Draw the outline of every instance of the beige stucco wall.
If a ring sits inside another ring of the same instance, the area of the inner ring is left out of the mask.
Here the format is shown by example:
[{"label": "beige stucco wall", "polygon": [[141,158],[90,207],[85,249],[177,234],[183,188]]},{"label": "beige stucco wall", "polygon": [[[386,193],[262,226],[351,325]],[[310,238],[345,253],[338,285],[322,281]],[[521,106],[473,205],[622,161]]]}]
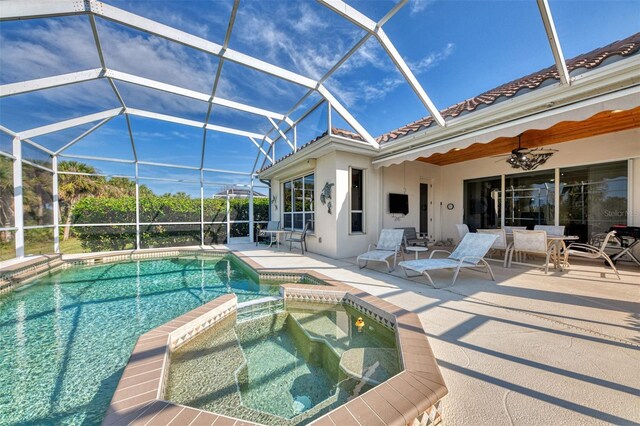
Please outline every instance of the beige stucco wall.
[{"label": "beige stucco wall", "polygon": [[[379,169],[382,179],[381,198],[382,228],[415,227],[419,232],[420,219],[419,215],[420,209],[420,183],[430,184],[429,191],[430,202],[428,215],[431,220],[429,224],[429,234],[432,239],[439,239],[439,229],[436,225],[441,213],[439,204],[441,181],[441,168],[431,164],[415,161],[417,162],[406,162],[402,164]],[[407,194],[409,198],[409,212],[407,215],[389,214],[389,193]]]},{"label": "beige stucco wall", "polygon": [[[457,240],[455,225],[463,221],[463,180],[519,173],[507,164],[494,158],[485,158],[441,167],[417,161],[376,169],[368,156],[339,151],[335,151],[311,161],[304,161],[286,170],[280,180],[272,180],[272,194],[277,196],[277,209],[272,205],[272,218],[282,218],[281,180],[292,178],[314,171],[316,176],[315,205],[315,231],[308,239],[308,248],[312,252],[335,258],[351,257],[366,251],[368,244],[376,242],[380,229],[410,226],[419,228],[420,183],[430,184],[429,228],[430,238],[437,240],[450,238]],[[640,128],[548,146],[559,150],[540,170],[631,159],[630,174],[630,224],[640,226]],[[350,234],[349,167],[365,169],[365,232],[360,234]],[[393,215],[389,214],[388,193],[406,193],[409,197],[409,215]],[[333,211],[331,216],[320,201],[320,194],[326,182],[335,183],[332,191]],[[455,206],[451,211],[445,208],[450,202]]]},{"label": "beige stucco wall", "polygon": [[[635,159],[633,169],[640,172],[640,167],[636,164],[640,161],[640,128],[548,146],[559,150],[545,164],[536,170],[542,170],[553,169],[557,167],[566,167],[630,159]],[[485,158],[441,167],[442,177],[440,191],[442,195],[439,201],[445,205],[452,202],[456,207],[451,211],[443,209],[443,216],[441,221],[442,237],[457,240],[456,223],[462,223],[463,215],[463,180],[468,179],[495,176],[505,174],[522,173],[513,169],[504,161],[499,161],[495,158]],[[632,193],[630,195],[634,212],[632,216],[637,224],[640,211],[640,173],[632,173],[631,180]]]},{"label": "beige stucco wall", "polygon": [[[351,153],[340,152],[336,154],[336,219],[336,248],[335,257],[340,258],[355,256],[365,251],[368,245],[377,241],[379,229],[380,215],[378,207],[380,203],[379,196],[379,173],[373,169],[370,158]],[[351,168],[364,169],[364,232],[350,234],[350,181],[349,174]]]}]

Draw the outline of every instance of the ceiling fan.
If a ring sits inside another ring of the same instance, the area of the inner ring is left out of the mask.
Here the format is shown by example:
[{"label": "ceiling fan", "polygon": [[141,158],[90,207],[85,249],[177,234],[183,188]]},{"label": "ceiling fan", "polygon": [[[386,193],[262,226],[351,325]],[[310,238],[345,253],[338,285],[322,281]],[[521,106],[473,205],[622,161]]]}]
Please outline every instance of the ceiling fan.
[{"label": "ceiling fan", "polygon": [[507,157],[506,162],[513,168],[520,168],[526,171],[533,170],[547,161],[557,151],[559,150],[540,147],[541,148],[523,148],[521,145],[521,139],[522,133],[518,137],[518,148],[512,150],[510,154],[505,154],[492,157],[496,158],[499,157]]}]

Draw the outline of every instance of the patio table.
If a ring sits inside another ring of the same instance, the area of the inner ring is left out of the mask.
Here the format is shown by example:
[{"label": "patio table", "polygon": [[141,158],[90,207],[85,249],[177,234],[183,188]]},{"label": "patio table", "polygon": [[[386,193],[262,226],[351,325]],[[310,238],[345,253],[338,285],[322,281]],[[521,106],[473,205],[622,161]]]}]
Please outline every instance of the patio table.
[{"label": "patio table", "polygon": [[408,246],[407,248],[406,246],[406,251],[415,253],[415,259],[418,260],[420,251],[421,252],[428,252],[429,248],[428,247],[420,246]]},{"label": "patio table", "polygon": [[[262,230],[261,232],[265,233],[266,234],[275,235],[277,250],[279,250],[280,236],[281,235],[287,233],[291,232],[290,231],[284,230]],[[271,247],[273,242],[273,238],[270,238],[270,242],[269,247]]]},{"label": "patio table", "polygon": [[[554,252],[552,255],[553,264],[555,269],[561,269],[560,265],[561,261],[561,254],[566,250],[566,246],[565,241],[574,241],[579,240],[578,236],[555,235],[551,235],[547,234],[547,239],[548,243],[554,245]],[[507,238],[513,238],[513,234],[514,233],[510,232],[506,234]],[[565,268],[569,265],[566,263],[562,266]]]}]

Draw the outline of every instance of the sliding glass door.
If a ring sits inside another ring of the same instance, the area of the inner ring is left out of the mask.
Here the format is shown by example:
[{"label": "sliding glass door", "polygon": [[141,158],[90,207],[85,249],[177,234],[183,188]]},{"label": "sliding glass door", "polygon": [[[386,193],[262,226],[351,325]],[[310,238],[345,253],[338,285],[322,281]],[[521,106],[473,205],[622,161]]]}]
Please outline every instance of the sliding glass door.
[{"label": "sliding glass door", "polygon": [[560,169],[560,225],[565,225],[567,234],[580,236],[583,241],[588,240],[593,234],[607,232],[612,225],[627,225],[628,173],[627,161],[613,163],[584,166]]},{"label": "sliding glass door", "polygon": [[[564,225],[566,235],[578,235],[581,241],[587,241],[596,233],[606,232],[614,225],[626,225],[628,221],[628,161],[616,162],[522,173],[504,176],[504,201],[502,194],[502,177],[490,177],[464,181],[464,221],[472,230],[496,228],[503,226],[525,226],[529,229],[533,229],[535,225],[556,225],[556,209],[558,209],[558,225]],[[556,182],[556,174],[560,178]],[[500,217],[503,210],[504,218]]]},{"label": "sliding glass door", "polygon": [[468,225],[471,229],[486,229],[497,228],[501,226],[500,214],[501,180],[500,176],[480,179],[470,180],[464,181],[464,223]]},{"label": "sliding glass door", "polygon": [[505,181],[505,226],[526,226],[530,230],[536,225],[554,225],[555,216],[555,193],[554,170],[541,171],[506,176]]}]

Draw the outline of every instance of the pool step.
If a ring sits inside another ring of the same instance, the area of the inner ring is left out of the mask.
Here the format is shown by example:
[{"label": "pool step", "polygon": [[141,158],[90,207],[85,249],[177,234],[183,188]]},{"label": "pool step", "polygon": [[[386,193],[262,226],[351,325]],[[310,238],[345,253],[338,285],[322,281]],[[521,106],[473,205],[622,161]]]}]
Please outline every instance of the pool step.
[{"label": "pool step", "polygon": [[282,312],[284,311],[284,298],[277,296],[270,296],[262,298],[240,303],[237,306],[237,322],[242,322]]}]

